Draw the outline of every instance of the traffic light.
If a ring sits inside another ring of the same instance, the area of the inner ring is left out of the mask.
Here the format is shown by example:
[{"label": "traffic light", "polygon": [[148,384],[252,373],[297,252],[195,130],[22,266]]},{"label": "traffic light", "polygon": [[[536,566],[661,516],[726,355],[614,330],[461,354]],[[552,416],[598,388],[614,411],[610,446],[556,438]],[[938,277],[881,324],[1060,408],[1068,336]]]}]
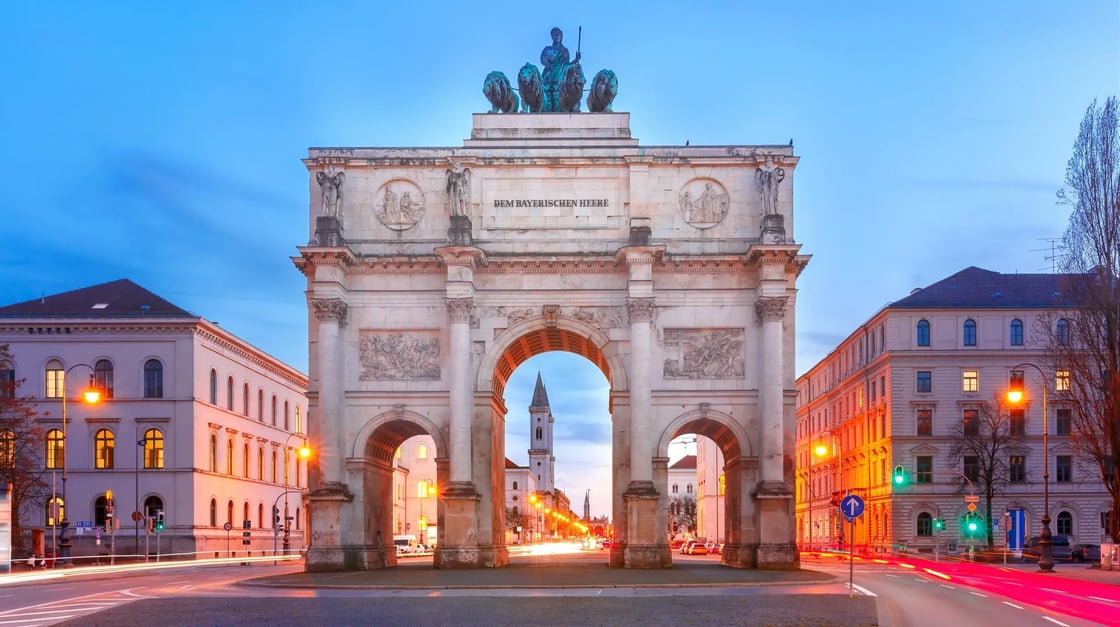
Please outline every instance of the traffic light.
[{"label": "traffic light", "polygon": [[165,524],[165,515],[163,510],[158,510],[156,515],[155,530],[160,533],[164,528]]},{"label": "traffic light", "polygon": [[105,529],[107,533],[114,528],[113,520],[114,512],[113,491],[110,489],[106,491],[105,498]]},{"label": "traffic light", "polygon": [[933,527],[935,531],[939,532],[944,529],[944,520],[939,518],[933,520]]},{"label": "traffic light", "polygon": [[280,511],[278,506],[273,506],[273,513],[274,529],[279,529],[281,525]]},{"label": "traffic light", "polygon": [[901,464],[894,468],[892,479],[892,482],[895,487],[905,487],[908,483],[908,478],[904,468]]},{"label": "traffic light", "polygon": [[983,517],[977,514],[970,512],[964,516],[962,523],[962,536],[978,536],[983,535]]}]

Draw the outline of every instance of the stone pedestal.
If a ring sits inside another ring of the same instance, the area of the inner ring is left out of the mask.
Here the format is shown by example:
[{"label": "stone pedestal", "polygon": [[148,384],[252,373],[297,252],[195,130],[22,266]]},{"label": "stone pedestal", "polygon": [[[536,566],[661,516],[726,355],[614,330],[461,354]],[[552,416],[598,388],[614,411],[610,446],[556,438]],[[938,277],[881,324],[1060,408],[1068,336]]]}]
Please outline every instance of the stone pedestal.
[{"label": "stone pedestal", "polygon": [[671,554],[664,529],[657,529],[657,507],[659,495],[652,481],[632,481],[623,496],[627,510],[627,523],[623,551],[623,568],[671,568]]},{"label": "stone pedestal", "polygon": [[320,216],[316,218],[315,239],[315,245],[323,247],[339,247],[345,245],[345,241],[342,236],[341,222],[337,217],[331,216]]},{"label": "stone pedestal", "polygon": [[441,531],[439,550],[433,558],[435,567],[445,569],[476,568],[495,565],[486,563],[481,550],[477,534],[478,524],[477,518],[481,496],[471,483],[454,482],[441,492],[441,502],[442,508],[439,524]]},{"label": "stone pedestal", "polygon": [[469,216],[463,216],[451,215],[451,225],[448,232],[448,241],[451,246],[473,246],[472,226]]},{"label": "stone pedestal", "polygon": [[363,569],[365,560],[347,550],[343,543],[342,521],[346,519],[344,512],[352,503],[353,497],[344,485],[337,483],[325,485],[311,492],[309,498],[311,517],[311,542],[306,558],[306,571],[311,572],[324,572]]},{"label": "stone pedestal", "polygon": [[782,244],[786,243],[786,232],[784,224],[784,216],[776,214],[772,214],[763,216],[761,235],[760,239],[762,244]]},{"label": "stone pedestal", "polygon": [[794,496],[784,484],[769,484],[764,481],[756,495],[758,510],[760,514],[759,542],[756,549],[755,567],[760,569],[783,570],[791,570],[800,568],[799,555],[794,534],[795,532],[790,514],[793,506]]}]

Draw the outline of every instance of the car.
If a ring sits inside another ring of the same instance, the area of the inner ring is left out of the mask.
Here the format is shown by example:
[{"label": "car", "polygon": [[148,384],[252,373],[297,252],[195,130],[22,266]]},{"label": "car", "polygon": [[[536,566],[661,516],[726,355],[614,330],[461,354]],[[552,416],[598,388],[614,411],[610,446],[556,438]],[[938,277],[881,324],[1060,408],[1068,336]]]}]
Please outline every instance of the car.
[{"label": "car", "polygon": [[706,555],[708,552],[704,543],[693,539],[684,545],[684,554],[691,555]]},{"label": "car", "polygon": [[690,545],[693,541],[685,541],[679,545],[679,553],[683,555],[684,554],[688,554],[688,550]]},{"label": "car", "polygon": [[[1069,536],[1057,534],[1051,535],[1051,559],[1056,562],[1061,561],[1067,561],[1071,560],[1071,548]],[[1022,557],[1024,561],[1036,562],[1040,560],[1041,555],[1040,536],[1033,536],[1027,540],[1027,542],[1022,551]]]},{"label": "car", "polygon": [[1101,558],[1101,548],[1099,544],[1083,543],[1077,543],[1072,546],[1070,550],[1070,557],[1075,562],[1100,562]]},{"label": "car", "polygon": [[717,543],[707,543],[707,550],[709,554],[721,554],[722,545]]}]

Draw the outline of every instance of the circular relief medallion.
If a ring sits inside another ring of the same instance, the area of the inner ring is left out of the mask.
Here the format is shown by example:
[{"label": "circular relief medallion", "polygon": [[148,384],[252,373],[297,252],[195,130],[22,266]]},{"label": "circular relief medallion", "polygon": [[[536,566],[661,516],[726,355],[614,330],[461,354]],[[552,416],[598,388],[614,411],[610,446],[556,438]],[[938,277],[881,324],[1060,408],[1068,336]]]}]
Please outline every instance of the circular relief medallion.
[{"label": "circular relief medallion", "polygon": [[721,222],[728,211],[728,196],[726,191],[720,183],[712,179],[697,178],[690,181],[682,188],[679,199],[682,216],[687,223],[696,228],[703,229],[710,228]]},{"label": "circular relief medallion", "polygon": [[417,185],[408,179],[393,179],[381,186],[377,193],[375,203],[376,216],[382,224],[391,229],[399,231],[406,230],[414,226],[424,217],[424,198],[423,193]]}]

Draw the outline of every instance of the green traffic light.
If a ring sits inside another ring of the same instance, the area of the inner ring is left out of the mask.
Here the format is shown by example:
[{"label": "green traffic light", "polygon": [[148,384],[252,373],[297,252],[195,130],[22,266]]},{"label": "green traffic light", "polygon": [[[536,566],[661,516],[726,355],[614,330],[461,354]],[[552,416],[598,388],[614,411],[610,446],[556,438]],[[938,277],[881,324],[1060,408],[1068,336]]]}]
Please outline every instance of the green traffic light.
[{"label": "green traffic light", "polygon": [[968,527],[969,531],[973,531],[974,532],[977,530],[978,526],[976,522],[975,521],[971,521],[968,523]]},{"label": "green traffic light", "polygon": [[903,486],[907,483],[907,479],[905,473],[904,467],[900,465],[895,467],[893,474],[893,483],[897,486]]}]

